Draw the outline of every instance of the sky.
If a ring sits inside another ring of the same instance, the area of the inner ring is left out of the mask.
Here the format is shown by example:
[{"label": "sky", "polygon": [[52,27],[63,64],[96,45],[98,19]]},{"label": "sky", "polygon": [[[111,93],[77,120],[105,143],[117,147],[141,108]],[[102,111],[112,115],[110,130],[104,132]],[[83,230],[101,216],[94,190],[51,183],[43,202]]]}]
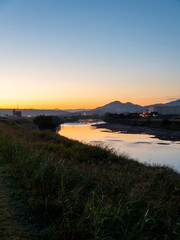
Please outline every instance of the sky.
[{"label": "sky", "polygon": [[136,104],[145,105],[162,102],[166,102],[180,98],[180,0],[49,0],[0,0],[0,108],[24,108],[60,109],[91,108],[100,106],[116,100],[123,102],[132,102]]}]

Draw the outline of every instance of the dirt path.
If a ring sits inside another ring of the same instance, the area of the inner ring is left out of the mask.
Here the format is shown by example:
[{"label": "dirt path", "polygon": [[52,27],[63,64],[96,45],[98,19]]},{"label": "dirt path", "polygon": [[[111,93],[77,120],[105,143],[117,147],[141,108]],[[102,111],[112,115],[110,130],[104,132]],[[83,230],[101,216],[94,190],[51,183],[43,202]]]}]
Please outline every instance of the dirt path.
[{"label": "dirt path", "polygon": [[25,231],[25,230],[21,224],[19,223],[15,214],[15,212],[10,202],[10,196],[4,184],[5,172],[5,171],[4,167],[3,167],[0,162],[0,240],[27,240],[27,234]]}]

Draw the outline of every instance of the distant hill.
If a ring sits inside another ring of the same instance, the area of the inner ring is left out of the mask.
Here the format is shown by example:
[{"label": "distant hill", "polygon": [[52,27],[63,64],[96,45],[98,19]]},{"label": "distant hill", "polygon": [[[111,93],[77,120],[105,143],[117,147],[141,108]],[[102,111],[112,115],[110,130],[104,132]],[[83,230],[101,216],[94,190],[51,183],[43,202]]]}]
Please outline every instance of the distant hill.
[{"label": "distant hill", "polygon": [[119,102],[121,101],[115,101],[113,102],[112,102],[101,107],[96,108],[92,110],[88,111],[88,113],[99,114],[105,114],[107,112],[116,113],[131,112],[135,112],[142,111],[144,108],[142,106],[134,104],[130,102],[124,103]]},{"label": "distant hill", "polygon": [[180,106],[180,99],[177,99],[177,100],[166,103],[165,104],[161,103],[156,104],[147,106],[147,107],[154,106]]},{"label": "distant hill", "polygon": [[91,109],[83,109],[79,108],[81,109],[66,109],[66,111],[73,113],[80,113],[78,112],[82,113],[80,112],[86,112],[90,110]]},{"label": "distant hill", "polygon": [[[27,116],[29,115],[33,117],[39,115],[45,115],[62,116],[67,116],[71,115],[71,113],[67,111],[63,110],[49,110],[33,109],[19,109],[17,110],[22,112],[22,116],[26,117]],[[4,115],[12,116],[12,109],[0,109],[0,116],[6,116]]]},{"label": "distant hill", "polygon": [[94,114],[104,114],[107,112],[113,113],[117,113],[134,112],[146,111],[148,110],[150,106],[180,106],[180,99],[177,99],[179,100],[169,102],[164,104],[162,103],[155,104],[153,105],[143,106],[131,103],[132,102],[123,103],[119,101],[116,101],[112,102],[100,107],[87,111],[87,113]]},{"label": "distant hill", "polygon": [[[152,105],[144,106],[139,105],[131,103],[132,102],[123,103],[119,101],[115,101],[107,104],[103,106],[98,107],[94,109],[74,109],[62,110],[56,109],[52,110],[30,109],[19,109],[17,110],[22,111],[22,116],[27,116],[29,115],[35,117],[33,116],[42,115],[48,115],[63,116],[78,115],[85,112],[88,114],[97,114],[102,115],[106,113],[107,112],[115,113],[134,112],[146,111],[147,110],[152,106],[180,106],[180,99],[166,103],[160,103]],[[7,115],[12,116],[12,109],[0,109],[0,116],[4,116]]]},{"label": "distant hill", "polygon": [[178,100],[167,103],[166,104],[166,105],[171,106],[180,106],[180,99],[178,99]]}]

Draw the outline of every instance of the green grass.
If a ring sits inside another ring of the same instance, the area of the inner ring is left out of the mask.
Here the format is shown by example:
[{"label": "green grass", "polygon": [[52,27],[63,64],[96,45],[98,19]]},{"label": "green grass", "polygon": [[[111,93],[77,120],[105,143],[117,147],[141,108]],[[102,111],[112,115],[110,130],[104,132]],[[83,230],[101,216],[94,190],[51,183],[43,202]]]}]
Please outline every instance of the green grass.
[{"label": "green grass", "polygon": [[52,132],[41,132],[22,123],[8,124],[1,123],[0,151],[1,161],[5,166],[11,197],[16,207],[16,213],[22,221],[28,225],[31,232],[39,239],[90,240],[100,239],[101,240],[113,239],[132,240],[178,240],[180,235],[180,176],[171,169],[164,167],[152,167],[146,166],[124,156],[117,156],[109,150],[87,145],[61,137]]},{"label": "green grass", "polygon": [[28,234],[30,235],[27,229],[25,229],[24,225],[20,222],[15,212],[15,210],[13,206],[9,192],[5,186],[5,178],[7,178],[7,174],[6,170],[2,164],[2,162],[0,162],[0,210],[0,239],[3,240],[15,240],[13,239],[20,240],[24,240],[28,239]]}]

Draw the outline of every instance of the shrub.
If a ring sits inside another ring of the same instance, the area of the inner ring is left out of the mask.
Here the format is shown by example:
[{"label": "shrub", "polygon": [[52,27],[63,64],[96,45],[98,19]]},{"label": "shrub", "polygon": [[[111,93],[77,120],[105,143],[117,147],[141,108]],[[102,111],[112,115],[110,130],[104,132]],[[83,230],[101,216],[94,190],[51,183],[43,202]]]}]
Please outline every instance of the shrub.
[{"label": "shrub", "polygon": [[47,129],[55,130],[60,124],[61,123],[61,119],[57,116],[49,116],[42,115],[35,117],[33,121],[36,126],[37,124],[37,126],[40,130]]}]

